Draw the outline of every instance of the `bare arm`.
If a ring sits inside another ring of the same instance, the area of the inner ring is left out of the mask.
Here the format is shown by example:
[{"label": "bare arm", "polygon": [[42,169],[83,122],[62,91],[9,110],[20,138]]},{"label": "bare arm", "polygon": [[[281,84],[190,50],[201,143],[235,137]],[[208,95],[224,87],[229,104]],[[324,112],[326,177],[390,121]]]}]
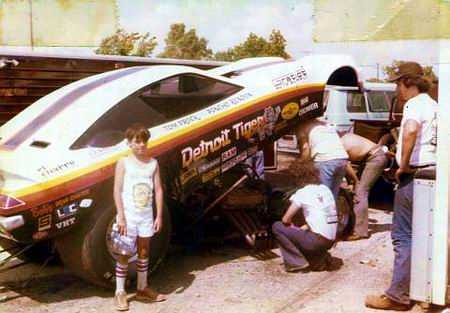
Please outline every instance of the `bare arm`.
[{"label": "bare arm", "polygon": [[401,158],[399,168],[396,173],[396,178],[399,183],[401,174],[406,173],[410,173],[415,172],[410,168],[409,163],[414,146],[416,141],[417,135],[420,129],[420,125],[417,121],[409,119],[411,120],[407,120],[403,127],[402,150],[401,154]]},{"label": "bare arm", "polygon": [[310,147],[308,141],[307,134],[306,134],[304,129],[300,128],[299,127],[296,131],[296,135],[300,152],[301,154],[301,159],[306,160],[304,159],[309,159],[311,156]]},{"label": "bare arm", "polygon": [[289,207],[286,212],[282,218],[282,223],[286,225],[290,225],[292,224],[292,220],[293,218],[301,207],[296,206],[292,201]]},{"label": "bare arm", "polygon": [[402,149],[400,165],[400,168],[405,168],[409,167],[409,163],[411,156],[416,140],[417,136],[420,126],[418,122],[413,120],[407,120],[404,126],[403,132]]},{"label": "bare arm", "polygon": [[157,213],[154,228],[155,226],[155,231],[157,232],[161,229],[162,225],[163,211],[163,190],[161,182],[160,175],[159,165],[157,163],[154,175],[155,200]]},{"label": "bare arm", "polygon": [[350,162],[348,162],[346,166],[346,176],[347,180],[351,181],[355,186],[358,182],[359,184],[359,180],[355,171],[352,166]]},{"label": "bare arm", "polygon": [[125,169],[124,168],[124,163],[123,158],[117,162],[115,170],[114,189],[113,193],[115,204],[117,211],[117,220],[119,228],[119,232],[124,235],[126,235],[126,223],[122,198],[123,182]]}]

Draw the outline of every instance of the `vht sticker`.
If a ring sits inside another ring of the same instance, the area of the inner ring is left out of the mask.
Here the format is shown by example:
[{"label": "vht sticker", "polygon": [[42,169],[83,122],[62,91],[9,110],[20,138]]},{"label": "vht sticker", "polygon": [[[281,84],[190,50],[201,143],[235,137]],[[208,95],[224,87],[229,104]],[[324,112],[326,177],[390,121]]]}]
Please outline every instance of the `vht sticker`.
[{"label": "vht sticker", "polygon": [[71,217],[71,218],[61,221],[55,224],[57,229],[61,229],[66,228],[74,224],[75,224],[76,217]]}]

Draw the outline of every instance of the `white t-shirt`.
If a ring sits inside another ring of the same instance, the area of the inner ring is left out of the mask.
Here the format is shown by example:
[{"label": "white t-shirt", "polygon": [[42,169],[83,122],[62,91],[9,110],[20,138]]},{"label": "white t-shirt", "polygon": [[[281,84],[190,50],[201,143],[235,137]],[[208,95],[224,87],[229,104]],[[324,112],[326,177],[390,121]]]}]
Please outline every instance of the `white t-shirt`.
[{"label": "white t-shirt", "polygon": [[157,163],[157,159],[151,159],[147,164],[139,161],[130,155],[129,157],[124,158],[124,167],[125,169],[123,181],[122,199],[125,213],[127,218],[130,218],[134,220],[139,220],[143,219],[153,221],[153,193],[154,185],[153,181]]},{"label": "white t-shirt", "polygon": [[308,185],[296,191],[297,192],[290,197],[290,200],[293,204],[302,209],[306,222],[313,232],[317,233],[331,240],[335,240],[337,229],[337,215],[336,204],[332,193],[328,187],[322,184],[320,185]]},{"label": "white t-shirt", "polygon": [[311,154],[311,158],[315,161],[328,161],[336,159],[348,159],[348,155],[344,147],[341,142],[339,137],[335,129],[329,126],[325,125],[316,125],[310,130],[308,138],[308,142],[310,146]]},{"label": "white t-shirt", "polygon": [[412,166],[422,166],[436,163],[436,147],[437,125],[437,117],[438,105],[427,93],[421,93],[420,94],[408,100],[404,107],[400,130],[398,146],[396,157],[397,163],[400,164],[402,150],[403,136],[403,128],[407,120],[414,120],[419,123],[420,127],[409,163]]}]

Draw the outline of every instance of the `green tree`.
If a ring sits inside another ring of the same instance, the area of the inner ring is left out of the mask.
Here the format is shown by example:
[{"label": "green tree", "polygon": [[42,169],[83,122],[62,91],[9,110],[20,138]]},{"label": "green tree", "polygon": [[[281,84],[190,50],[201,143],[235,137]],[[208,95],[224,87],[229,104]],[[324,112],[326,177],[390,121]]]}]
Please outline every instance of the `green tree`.
[{"label": "green tree", "polygon": [[279,30],[272,30],[272,31],[269,38],[269,44],[267,48],[267,51],[270,56],[278,56],[286,59],[290,58],[290,55],[285,51],[287,42],[283,35],[282,34]]},{"label": "green tree", "polygon": [[[383,67],[383,71],[387,77],[392,77],[394,74],[399,65],[406,62],[407,61],[395,60],[394,60],[391,65],[388,65]],[[438,81],[438,79],[436,75],[433,70],[432,66],[422,66],[424,71],[424,76],[428,78],[430,81],[434,83]]]},{"label": "green tree", "polygon": [[187,33],[184,23],[178,23],[170,25],[170,30],[165,40],[166,46],[163,52],[157,56],[167,58],[190,59],[194,60],[205,59],[210,59],[212,56],[212,50],[207,47],[208,41],[204,38],[198,37],[195,29],[190,29]]},{"label": "green tree", "polygon": [[285,51],[286,47],[286,40],[279,30],[273,29],[268,40],[251,32],[248,36],[245,41],[225,51],[217,52],[214,56],[215,60],[226,61],[235,61],[240,59],[252,57],[275,56],[286,58],[290,58],[289,54]]},{"label": "green tree", "polygon": [[131,33],[127,33],[124,29],[118,29],[115,34],[104,39],[102,41],[98,49],[94,50],[96,54],[133,56],[137,56],[148,57],[152,52],[157,45],[156,37],[150,37],[149,32],[142,35],[136,32]]}]

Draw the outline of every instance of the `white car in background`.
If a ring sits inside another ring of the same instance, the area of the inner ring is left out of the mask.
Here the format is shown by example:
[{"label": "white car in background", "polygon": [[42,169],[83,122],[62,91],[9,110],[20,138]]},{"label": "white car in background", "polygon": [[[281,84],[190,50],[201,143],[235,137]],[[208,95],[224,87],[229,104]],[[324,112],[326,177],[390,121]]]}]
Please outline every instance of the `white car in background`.
[{"label": "white car in background", "polygon": [[325,111],[322,119],[337,129],[337,131],[343,133],[351,131],[353,124],[352,120],[389,121],[390,108],[392,104],[395,94],[396,85],[392,83],[379,83],[363,82],[360,87],[351,87],[327,85],[324,94],[324,103]]}]

